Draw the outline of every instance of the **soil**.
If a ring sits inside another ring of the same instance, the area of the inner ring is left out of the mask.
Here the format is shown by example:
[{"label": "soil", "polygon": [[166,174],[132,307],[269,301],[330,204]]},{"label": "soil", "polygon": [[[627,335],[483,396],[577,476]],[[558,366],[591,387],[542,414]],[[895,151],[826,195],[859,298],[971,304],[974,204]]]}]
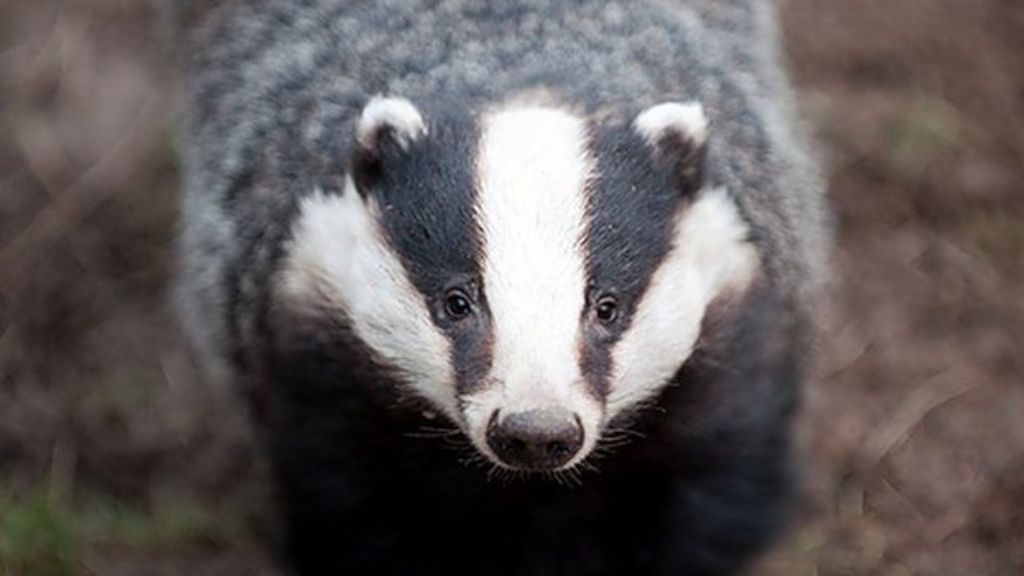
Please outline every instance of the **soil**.
[{"label": "soil", "polygon": [[[903,0],[895,2],[780,0],[786,44],[801,103],[828,171],[837,227],[833,279],[822,313],[820,350],[799,423],[804,474],[803,499],[794,525],[754,573],[775,575],[1016,575],[1024,573],[1024,183],[1024,4],[1016,0]],[[0,569],[16,574],[248,574],[273,572],[259,548],[261,485],[242,416],[229,392],[200,384],[166,303],[172,270],[176,193],[174,58],[161,14],[146,2],[13,0],[0,4]],[[74,545],[16,557],[5,546],[30,494],[43,494],[46,521]],[[110,520],[126,509],[140,511],[147,540],[126,536]],[[203,512],[190,522],[163,520],[158,511],[168,502],[186,501]],[[82,511],[93,501],[104,502],[100,516]],[[103,517],[109,530],[83,529]]]}]

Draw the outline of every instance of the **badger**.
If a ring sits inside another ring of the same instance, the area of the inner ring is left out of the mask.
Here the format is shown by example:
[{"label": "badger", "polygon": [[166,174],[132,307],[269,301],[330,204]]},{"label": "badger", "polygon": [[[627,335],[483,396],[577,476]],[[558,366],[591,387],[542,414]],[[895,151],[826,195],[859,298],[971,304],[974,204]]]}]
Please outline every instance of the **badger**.
[{"label": "badger", "polygon": [[281,559],[294,574],[725,575],[746,568],[783,524],[793,485],[792,420],[806,366],[827,242],[819,172],[802,142],[776,34],[774,8],[767,0],[391,0],[235,0],[189,16],[184,73],[186,112],[180,143],[184,169],[179,299],[185,328],[213,378],[228,379],[245,398],[273,473],[280,510]]}]

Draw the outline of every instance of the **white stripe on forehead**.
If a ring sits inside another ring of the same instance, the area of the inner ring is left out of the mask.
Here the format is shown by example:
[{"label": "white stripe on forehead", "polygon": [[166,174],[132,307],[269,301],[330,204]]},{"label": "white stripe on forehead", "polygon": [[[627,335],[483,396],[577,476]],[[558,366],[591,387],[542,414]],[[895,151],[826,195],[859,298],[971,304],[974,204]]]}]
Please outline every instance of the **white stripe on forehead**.
[{"label": "white stripe on forehead", "polygon": [[348,319],[355,334],[404,379],[416,392],[457,421],[458,410],[455,399],[453,370],[450,364],[450,349],[448,340],[433,323],[423,298],[410,281],[398,257],[384,239],[378,220],[379,211],[373,198],[363,200],[349,178],[343,195],[324,195],[318,191],[303,200],[278,287],[279,293],[289,305],[301,311],[322,314],[341,313]]},{"label": "white stripe on forehead", "polygon": [[755,275],[758,267],[757,252],[747,239],[748,228],[724,188],[703,191],[695,203],[686,209],[677,225],[671,251],[656,271],[637,308],[629,328],[613,349],[613,375],[606,409],[609,420],[618,412],[654,396],[674,376],[691,353],[698,338],[707,306],[726,289],[744,289]]},{"label": "white stripe on forehead", "polygon": [[582,242],[585,225],[585,187],[594,165],[588,153],[585,121],[567,112],[550,108],[526,107],[495,111],[484,118],[478,167],[478,218],[484,237],[484,287],[493,318],[494,348],[492,376],[504,391],[503,411],[528,408],[539,403],[556,402],[567,407],[577,404],[569,397],[578,395],[581,388],[578,359],[580,315],[584,305],[585,265]]}]

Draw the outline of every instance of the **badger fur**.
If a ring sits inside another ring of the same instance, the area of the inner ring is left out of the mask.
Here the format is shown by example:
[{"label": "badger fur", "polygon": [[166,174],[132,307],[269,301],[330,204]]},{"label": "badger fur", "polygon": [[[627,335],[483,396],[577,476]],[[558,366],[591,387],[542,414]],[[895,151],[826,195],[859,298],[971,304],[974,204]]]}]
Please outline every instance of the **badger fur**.
[{"label": "badger fur", "polygon": [[821,186],[794,135],[770,3],[756,0],[512,1],[236,0],[208,11],[190,34],[186,67],[187,119],[181,145],[185,168],[180,299],[184,323],[214,376],[227,377],[246,395],[276,476],[284,529],[283,558],[297,574],[733,574],[747,564],[784,519],[790,480],[789,424],[796,401],[825,244],[821,221]]}]

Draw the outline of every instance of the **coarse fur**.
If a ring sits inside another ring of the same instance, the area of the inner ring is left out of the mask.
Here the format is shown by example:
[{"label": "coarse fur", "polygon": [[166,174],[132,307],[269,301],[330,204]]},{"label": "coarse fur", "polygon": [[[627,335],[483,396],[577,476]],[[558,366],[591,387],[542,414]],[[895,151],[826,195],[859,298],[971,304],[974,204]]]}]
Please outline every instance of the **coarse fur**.
[{"label": "coarse fur", "polygon": [[[207,11],[190,5],[186,76],[188,117],[182,144],[185,172],[180,299],[183,321],[214,376],[227,377],[245,393],[276,473],[284,524],[283,558],[296,574],[734,574],[765,546],[784,518],[790,483],[789,431],[827,245],[817,175],[797,139],[775,35],[773,9],[767,0],[642,0],[628,3],[581,0],[443,1],[233,0]],[[583,431],[582,449],[552,472],[519,472],[493,451],[486,431],[508,414],[554,407],[569,410]],[[466,297],[473,313],[456,319],[445,306],[452,291]],[[596,309],[609,299],[618,306],[612,320],[598,320]]]}]

